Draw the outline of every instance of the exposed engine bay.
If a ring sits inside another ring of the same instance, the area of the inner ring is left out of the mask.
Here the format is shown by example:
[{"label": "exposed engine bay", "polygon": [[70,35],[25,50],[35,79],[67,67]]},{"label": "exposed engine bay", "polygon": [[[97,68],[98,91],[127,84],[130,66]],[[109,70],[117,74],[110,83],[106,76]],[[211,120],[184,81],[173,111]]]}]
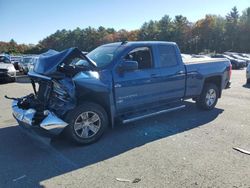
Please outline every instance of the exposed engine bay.
[{"label": "exposed engine bay", "polygon": [[[73,81],[67,78],[58,81],[54,80],[47,81],[41,80],[37,81],[37,84],[32,78],[32,84],[35,92],[28,95],[20,98],[13,98],[5,97],[7,98],[16,100],[18,108],[25,110],[31,109],[35,110],[34,116],[32,120],[32,125],[39,125],[49,113],[48,112],[52,112],[62,119],[63,119],[66,112],[74,108],[76,104],[75,95],[75,89]],[[36,85],[39,85],[38,90],[36,90]]]}]

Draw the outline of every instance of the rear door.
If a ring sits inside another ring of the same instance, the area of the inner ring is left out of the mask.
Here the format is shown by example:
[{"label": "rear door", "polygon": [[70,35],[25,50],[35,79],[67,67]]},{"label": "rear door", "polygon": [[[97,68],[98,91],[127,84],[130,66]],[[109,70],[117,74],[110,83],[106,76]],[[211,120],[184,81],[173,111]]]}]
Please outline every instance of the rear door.
[{"label": "rear door", "polygon": [[159,92],[158,99],[163,102],[172,102],[179,101],[183,98],[185,94],[186,74],[186,70],[180,56],[176,54],[180,53],[178,49],[175,45],[171,44],[160,44],[156,46],[157,51],[156,68],[160,70],[159,75],[161,79],[159,82],[161,86],[162,87],[159,87],[161,91]]}]

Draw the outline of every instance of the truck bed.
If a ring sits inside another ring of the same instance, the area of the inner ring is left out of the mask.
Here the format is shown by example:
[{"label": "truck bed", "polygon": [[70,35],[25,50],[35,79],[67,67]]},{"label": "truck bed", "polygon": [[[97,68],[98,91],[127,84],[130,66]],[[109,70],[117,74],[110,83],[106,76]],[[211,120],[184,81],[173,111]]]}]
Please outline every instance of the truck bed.
[{"label": "truck bed", "polygon": [[226,59],[220,58],[192,58],[188,59],[182,60],[186,68],[187,79],[186,82],[186,97],[189,97],[198,95],[201,93],[204,83],[203,83],[205,78],[208,77],[216,76],[220,75],[222,79],[221,82],[221,86],[223,90],[226,86],[226,85],[229,80],[224,80],[229,78],[229,66],[228,66],[230,62]]},{"label": "truck bed", "polygon": [[227,59],[221,58],[193,58],[187,59],[183,58],[184,65],[185,64],[193,64],[208,63],[223,62],[228,61]]}]

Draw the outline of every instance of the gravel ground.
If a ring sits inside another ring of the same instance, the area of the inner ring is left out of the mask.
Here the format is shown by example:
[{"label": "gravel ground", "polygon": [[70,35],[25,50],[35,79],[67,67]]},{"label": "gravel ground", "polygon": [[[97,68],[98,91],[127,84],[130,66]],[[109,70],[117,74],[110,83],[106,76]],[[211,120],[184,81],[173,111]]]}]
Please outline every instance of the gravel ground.
[{"label": "gravel ground", "polygon": [[[11,115],[10,101],[2,98],[5,94],[12,96],[21,96],[29,93],[32,89],[30,84],[26,83],[0,84],[0,187],[130,187],[226,187],[250,187],[250,156],[231,149],[236,146],[250,151],[250,86],[245,86],[245,70],[234,70],[232,78],[232,89],[224,90],[222,97],[213,111],[199,111],[192,102],[187,102],[187,109],[157,116],[125,125],[118,125],[114,130],[108,130],[102,139],[96,143],[88,146],[81,147],[73,145],[61,138],[53,139],[50,143],[45,139],[33,134],[27,133],[17,126]],[[129,181],[121,182],[116,179],[121,178]]]}]

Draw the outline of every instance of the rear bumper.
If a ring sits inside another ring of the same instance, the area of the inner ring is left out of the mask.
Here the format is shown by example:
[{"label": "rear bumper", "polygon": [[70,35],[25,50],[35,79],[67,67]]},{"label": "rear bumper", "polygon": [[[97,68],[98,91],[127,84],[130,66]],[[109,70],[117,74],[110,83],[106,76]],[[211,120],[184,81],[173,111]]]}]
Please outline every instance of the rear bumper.
[{"label": "rear bumper", "polygon": [[47,111],[46,112],[47,116],[44,118],[40,124],[41,125],[33,125],[33,119],[36,112],[36,110],[31,108],[26,110],[24,110],[18,107],[17,105],[17,101],[15,99],[12,103],[12,107],[13,113],[14,118],[16,119],[20,126],[25,127],[23,128],[33,129],[37,132],[39,132],[43,134],[45,136],[59,135],[62,131],[68,124],[61,119],[56,116],[53,112]]}]

